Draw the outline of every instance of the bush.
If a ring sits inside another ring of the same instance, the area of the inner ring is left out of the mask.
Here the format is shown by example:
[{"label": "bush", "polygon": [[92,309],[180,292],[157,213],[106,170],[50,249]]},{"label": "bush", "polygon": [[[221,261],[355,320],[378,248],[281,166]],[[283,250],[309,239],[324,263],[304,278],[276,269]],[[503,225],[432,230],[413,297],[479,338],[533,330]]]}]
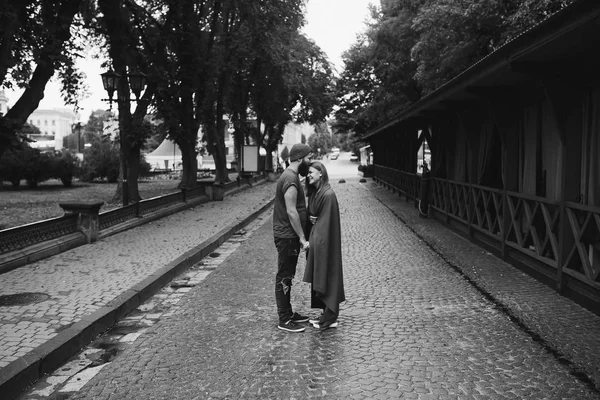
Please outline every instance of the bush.
[{"label": "bush", "polygon": [[38,183],[49,178],[49,168],[47,161],[47,157],[42,155],[40,151],[31,147],[27,143],[23,143],[20,149],[14,149],[6,153],[0,161],[0,179],[4,181],[9,181],[14,188],[19,188],[22,179],[27,180],[27,185],[31,188],[37,187]]},{"label": "bush", "polygon": [[14,188],[18,188],[20,184],[21,179],[23,179],[24,161],[20,150],[11,150],[5,152],[3,156],[0,159],[0,181],[9,181]]},{"label": "bush", "polygon": [[83,155],[83,160],[79,174],[79,179],[85,182],[91,182],[97,179],[107,179],[107,181],[112,183],[117,182],[119,175],[119,170],[120,166],[119,159],[119,152],[116,146],[113,145],[109,139],[99,138],[93,142],[91,147],[84,150]]},{"label": "bush", "polygon": [[38,149],[27,148],[22,154],[24,158],[23,168],[23,177],[26,181],[29,188],[37,188],[39,182],[45,181],[50,178],[50,156],[42,153]]},{"label": "bush", "polygon": [[52,160],[53,164],[52,168],[54,177],[61,180],[61,181],[65,187],[71,187],[73,178],[76,174],[79,166],[79,159],[70,152],[65,150],[64,151],[57,153],[55,158]]},{"label": "bush", "polygon": [[[85,182],[91,182],[95,180],[102,180],[106,179],[109,183],[114,183],[118,181],[120,170],[120,156],[118,147],[113,144],[108,138],[98,138],[92,142],[92,146],[84,150],[83,157],[83,161],[78,172],[79,179]],[[151,166],[142,155],[139,166],[139,177],[150,175]]]},{"label": "bush", "polygon": [[21,180],[26,180],[28,187],[35,188],[42,182],[53,178],[60,179],[64,186],[70,186],[77,164],[77,158],[67,151],[63,152],[52,152],[42,153],[38,149],[32,148],[27,144],[22,144],[21,149],[10,151],[4,154],[0,162],[0,180],[11,182],[12,186],[16,188],[20,186]]}]

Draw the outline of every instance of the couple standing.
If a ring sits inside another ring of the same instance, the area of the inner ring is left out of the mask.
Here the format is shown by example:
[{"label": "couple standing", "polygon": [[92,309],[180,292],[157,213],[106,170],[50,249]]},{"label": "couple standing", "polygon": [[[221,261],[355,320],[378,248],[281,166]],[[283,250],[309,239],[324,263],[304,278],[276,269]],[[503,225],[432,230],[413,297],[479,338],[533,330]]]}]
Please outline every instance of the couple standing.
[{"label": "couple standing", "polygon": [[[279,178],[275,198],[273,220],[274,241],[278,254],[278,267],[276,276],[275,293],[279,320],[278,329],[290,332],[303,332],[306,328],[300,323],[309,322],[318,330],[338,327],[339,304],[345,300],[342,269],[340,216],[337,199],[329,184],[328,175],[324,165],[318,161],[311,161],[312,149],[306,144],[295,144],[289,152],[290,164]],[[300,251],[307,251],[307,260],[304,281],[311,284],[311,307],[322,309],[321,315],[314,319],[293,312],[290,300],[292,284]],[[308,200],[307,208],[304,188],[299,176],[306,177]]]}]

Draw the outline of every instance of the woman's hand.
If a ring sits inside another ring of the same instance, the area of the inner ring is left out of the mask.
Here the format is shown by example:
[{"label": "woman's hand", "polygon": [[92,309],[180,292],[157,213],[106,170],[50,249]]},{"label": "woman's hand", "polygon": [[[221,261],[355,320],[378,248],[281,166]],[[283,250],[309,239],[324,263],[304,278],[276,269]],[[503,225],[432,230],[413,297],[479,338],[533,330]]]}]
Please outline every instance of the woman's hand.
[{"label": "woman's hand", "polygon": [[309,221],[314,225],[316,223],[317,219],[317,217],[315,216],[309,216]]},{"label": "woman's hand", "polygon": [[306,251],[307,252],[309,250],[310,246],[309,242],[307,240],[306,242],[302,244],[302,251]]}]

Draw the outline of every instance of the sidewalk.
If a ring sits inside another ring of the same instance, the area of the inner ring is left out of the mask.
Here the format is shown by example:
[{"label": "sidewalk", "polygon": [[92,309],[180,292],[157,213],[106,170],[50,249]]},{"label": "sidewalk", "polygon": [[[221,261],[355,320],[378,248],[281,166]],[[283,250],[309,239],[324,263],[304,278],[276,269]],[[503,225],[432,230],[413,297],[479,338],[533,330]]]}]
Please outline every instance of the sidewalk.
[{"label": "sidewalk", "polygon": [[101,240],[0,275],[0,296],[19,294],[20,305],[7,306],[7,298],[0,305],[0,398],[10,398],[36,379],[58,367],[84,345],[111,326],[121,317],[134,309],[145,299],[183,270],[210,252],[273,202],[275,183],[266,182],[226,196],[222,202],[209,202]]}]

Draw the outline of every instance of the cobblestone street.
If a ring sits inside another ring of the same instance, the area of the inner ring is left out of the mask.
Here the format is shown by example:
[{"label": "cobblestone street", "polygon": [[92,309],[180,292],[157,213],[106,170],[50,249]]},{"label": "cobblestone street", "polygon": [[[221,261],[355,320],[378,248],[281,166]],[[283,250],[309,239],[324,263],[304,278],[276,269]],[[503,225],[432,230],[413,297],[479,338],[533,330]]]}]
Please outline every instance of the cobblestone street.
[{"label": "cobblestone street", "polygon": [[[88,383],[70,392],[55,393],[55,399],[303,399],[307,398],[380,399],[412,398],[429,399],[600,399],[595,386],[576,378],[567,367],[522,329],[445,261],[354,177],[345,183],[332,182],[341,204],[344,268],[347,301],[341,307],[339,327],[321,332],[309,326],[304,333],[292,334],[278,331],[273,289],[276,256],[272,237],[270,209],[265,212],[243,238],[232,239],[214,253],[223,253],[222,261],[187,291],[171,309],[139,335],[119,354],[103,366]],[[315,315],[309,308],[309,285],[300,282],[304,265],[301,259],[291,301],[297,312]],[[593,316],[589,325],[595,330],[599,319]],[[36,399],[44,397],[30,393],[21,398]],[[210,260],[202,260],[197,268],[209,265]]]}]

